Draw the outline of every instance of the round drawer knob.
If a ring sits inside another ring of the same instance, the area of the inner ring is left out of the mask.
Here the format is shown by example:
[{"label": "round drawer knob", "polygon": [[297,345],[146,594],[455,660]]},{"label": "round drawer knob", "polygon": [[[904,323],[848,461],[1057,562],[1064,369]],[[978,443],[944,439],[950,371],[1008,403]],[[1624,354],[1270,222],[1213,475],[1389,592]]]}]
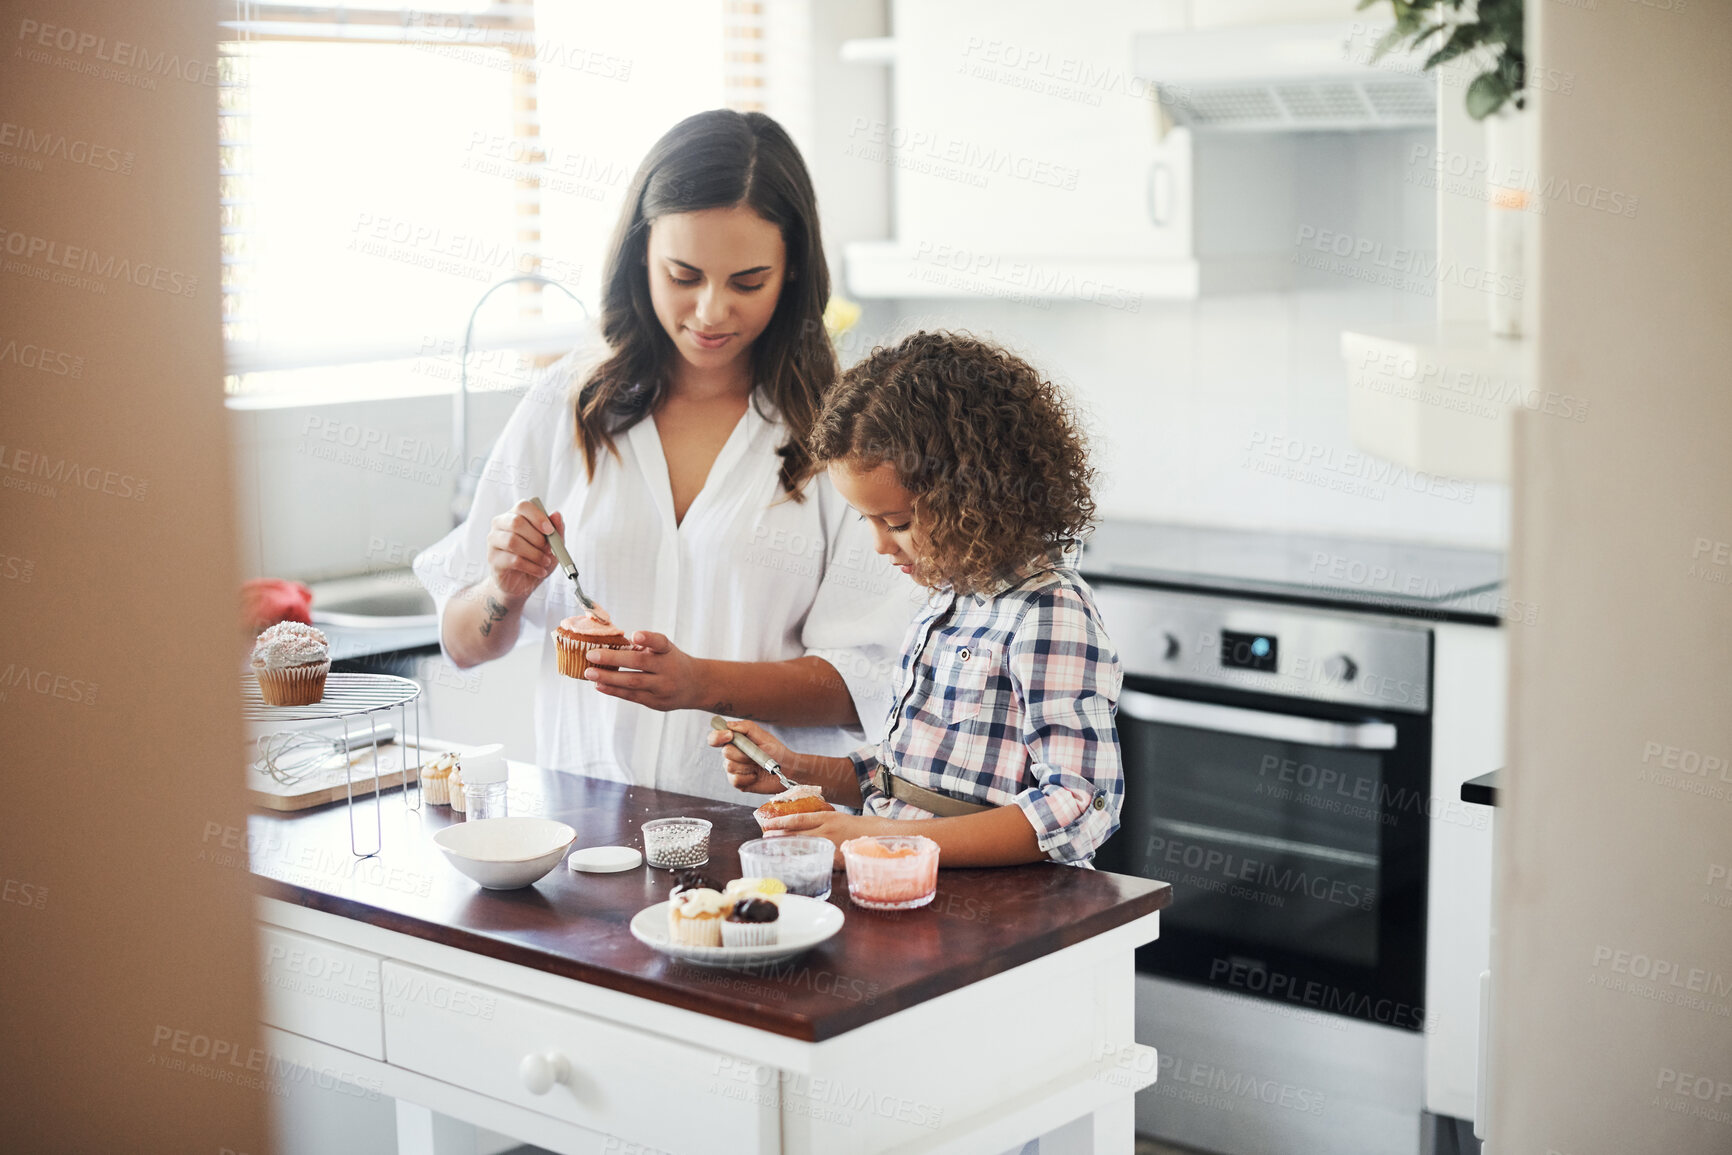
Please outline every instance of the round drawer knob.
[{"label": "round drawer knob", "polygon": [[548,1052],[540,1054],[528,1054],[520,1061],[519,1074],[524,1087],[531,1093],[537,1095],[546,1094],[555,1083],[569,1082],[571,1071],[570,1063],[563,1055],[556,1052]]}]

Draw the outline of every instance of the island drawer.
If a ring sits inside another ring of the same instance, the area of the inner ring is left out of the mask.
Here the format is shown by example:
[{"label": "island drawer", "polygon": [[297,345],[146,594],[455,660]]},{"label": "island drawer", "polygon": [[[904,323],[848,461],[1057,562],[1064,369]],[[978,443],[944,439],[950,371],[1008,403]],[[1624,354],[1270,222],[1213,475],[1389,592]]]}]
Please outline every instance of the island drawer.
[{"label": "island drawer", "polygon": [[263,992],[260,1018],[266,1024],[375,1059],[384,1059],[384,1035],[381,1001],[381,958],[326,941],[267,925],[258,928]]},{"label": "island drawer", "polygon": [[765,1155],[781,1150],[776,1070],[391,960],[381,970],[387,1062],[485,1095],[664,1152],[706,1155]]}]

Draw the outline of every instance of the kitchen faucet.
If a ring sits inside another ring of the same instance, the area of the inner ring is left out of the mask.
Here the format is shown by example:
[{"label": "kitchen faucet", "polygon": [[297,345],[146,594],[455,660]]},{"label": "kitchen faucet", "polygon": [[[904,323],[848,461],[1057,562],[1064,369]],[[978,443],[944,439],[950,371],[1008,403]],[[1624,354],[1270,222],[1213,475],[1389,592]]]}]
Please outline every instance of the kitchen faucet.
[{"label": "kitchen faucet", "polygon": [[452,525],[461,524],[467,517],[474,499],[479,471],[470,470],[468,423],[467,363],[476,318],[485,301],[498,289],[516,283],[535,283],[559,289],[575,302],[586,320],[590,317],[587,308],[578,296],[564,284],[539,274],[530,273],[517,275],[500,280],[485,290],[469,314],[461,351],[459,387],[454,396],[453,439],[459,465],[456,477],[456,489],[451,503]]}]

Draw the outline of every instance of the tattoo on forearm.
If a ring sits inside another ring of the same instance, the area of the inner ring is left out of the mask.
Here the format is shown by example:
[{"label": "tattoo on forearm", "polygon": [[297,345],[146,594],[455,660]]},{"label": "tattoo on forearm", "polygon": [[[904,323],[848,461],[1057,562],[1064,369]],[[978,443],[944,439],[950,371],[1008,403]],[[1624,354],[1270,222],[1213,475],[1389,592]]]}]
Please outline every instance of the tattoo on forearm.
[{"label": "tattoo on forearm", "polygon": [[733,715],[737,713],[731,702],[724,700],[718,700],[710,705],[708,708],[713,713],[725,715]]},{"label": "tattoo on forearm", "polygon": [[503,620],[508,615],[508,609],[504,603],[493,597],[486,597],[485,602],[485,618],[480,626],[480,632],[483,637],[490,636],[494,625]]}]

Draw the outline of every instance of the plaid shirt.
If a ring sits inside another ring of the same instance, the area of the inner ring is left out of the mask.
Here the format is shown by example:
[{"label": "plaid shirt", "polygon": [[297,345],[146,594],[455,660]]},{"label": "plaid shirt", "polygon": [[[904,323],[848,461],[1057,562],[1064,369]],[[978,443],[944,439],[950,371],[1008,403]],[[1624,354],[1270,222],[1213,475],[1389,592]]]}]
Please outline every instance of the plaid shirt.
[{"label": "plaid shirt", "polygon": [[1114,716],[1123,673],[1086,583],[1061,557],[1024,570],[987,594],[960,597],[947,589],[938,593],[912,625],[902,650],[897,699],[884,740],[851,753],[867,813],[894,818],[931,818],[930,812],[874,789],[867,777],[878,761],[912,784],[976,803],[1019,806],[1037,833],[1039,847],[1055,860],[1082,866],[1118,827],[1124,787]]}]

